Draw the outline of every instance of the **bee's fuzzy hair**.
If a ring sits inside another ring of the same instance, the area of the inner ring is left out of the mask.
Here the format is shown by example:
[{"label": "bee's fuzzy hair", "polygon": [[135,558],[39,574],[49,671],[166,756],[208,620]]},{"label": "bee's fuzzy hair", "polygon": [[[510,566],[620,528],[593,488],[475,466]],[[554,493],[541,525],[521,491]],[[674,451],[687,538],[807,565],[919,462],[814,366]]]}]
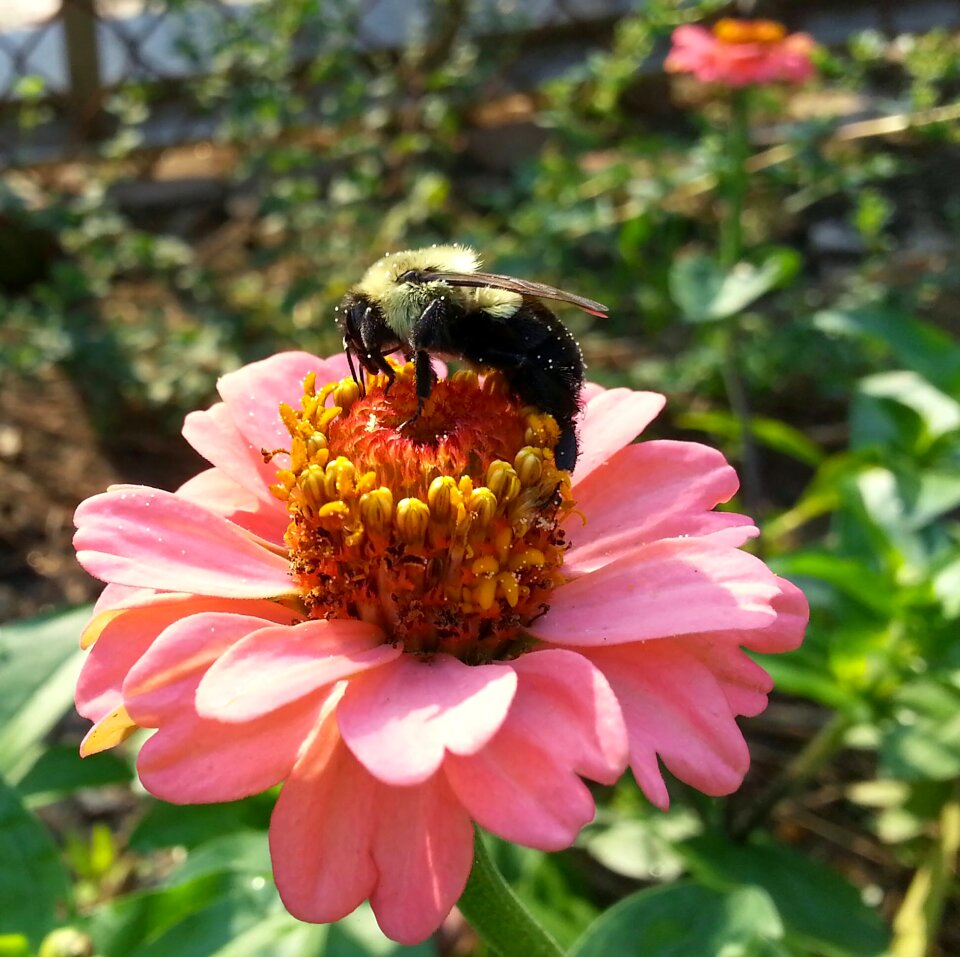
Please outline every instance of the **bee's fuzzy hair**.
[{"label": "bee's fuzzy hair", "polygon": [[444,244],[386,254],[369,268],[355,288],[358,293],[378,298],[394,284],[399,276],[408,270],[465,273],[478,271],[482,262],[474,249],[461,244]]}]

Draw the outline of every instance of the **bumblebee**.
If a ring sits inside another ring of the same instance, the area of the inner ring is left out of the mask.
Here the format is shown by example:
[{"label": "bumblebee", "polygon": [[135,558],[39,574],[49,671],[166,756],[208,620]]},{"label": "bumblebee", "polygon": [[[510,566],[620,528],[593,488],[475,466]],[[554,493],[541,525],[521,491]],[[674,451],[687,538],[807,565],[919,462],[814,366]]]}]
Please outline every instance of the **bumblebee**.
[{"label": "bumblebee", "polygon": [[561,431],[555,454],[558,468],[573,470],[579,450],[575,424],[584,377],[584,361],[576,339],[541,300],[567,302],[595,316],[605,316],[609,310],[600,303],[539,283],[480,271],[480,262],[474,250],[461,245],[440,245],[386,255],[369,268],[359,283],[348,292],[336,311],[352,377],[364,388],[362,372],[386,374],[390,385],[396,376],[386,357],[398,352],[414,362],[418,409],[409,422],[415,421],[431,392],[435,377],[430,357],[460,360],[479,371],[494,369],[502,373],[510,389],[521,401],[555,417]]}]

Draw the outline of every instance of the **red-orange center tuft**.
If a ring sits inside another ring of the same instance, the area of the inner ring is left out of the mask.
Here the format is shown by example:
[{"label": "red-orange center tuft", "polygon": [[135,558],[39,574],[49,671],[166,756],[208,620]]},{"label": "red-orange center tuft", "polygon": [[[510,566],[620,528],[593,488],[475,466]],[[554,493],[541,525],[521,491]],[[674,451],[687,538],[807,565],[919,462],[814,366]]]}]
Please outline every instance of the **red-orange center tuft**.
[{"label": "red-orange center tuft", "polygon": [[513,656],[525,647],[524,627],[547,609],[550,591],[560,582],[565,540],[558,521],[572,506],[568,473],[556,469],[553,452],[560,432],[552,417],[520,405],[494,373],[480,382],[475,374],[463,372],[437,382],[419,418],[412,366],[406,365],[388,390],[384,375],[369,379],[365,397],[350,378],[318,388],[308,376],[299,411],[284,405],[280,410],[291,436],[291,468],[280,471],[274,493],[287,504],[290,520],[286,536],[293,573],[306,611],[313,618],[358,618],[376,623],[410,652],[445,651],[472,663]]}]

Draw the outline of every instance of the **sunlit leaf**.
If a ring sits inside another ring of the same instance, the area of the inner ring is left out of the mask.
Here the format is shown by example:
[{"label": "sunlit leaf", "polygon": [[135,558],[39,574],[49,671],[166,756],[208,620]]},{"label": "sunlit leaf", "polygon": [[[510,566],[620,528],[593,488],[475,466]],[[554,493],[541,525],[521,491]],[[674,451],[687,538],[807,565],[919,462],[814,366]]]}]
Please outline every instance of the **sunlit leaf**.
[{"label": "sunlit leaf", "polygon": [[683,862],[673,847],[675,842],[699,833],[701,825],[697,816],[690,808],[675,806],[667,814],[656,810],[643,815],[635,814],[628,817],[618,818],[607,824],[601,819],[589,826],[577,842],[610,871],[639,880],[670,881],[680,876],[684,868]]},{"label": "sunlit leaf", "polygon": [[899,690],[893,702],[894,723],[887,728],[879,749],[879,758],[882,771],[892,777],[908,780],[926,779],[944,781],[960,777],[960,690],[937,680],[919,680],[910,683]]},{"label": "sunlit leaf", "polygon": [[28,940],[25,936],[18,934],[0,934],[0,957],[31,957],[32,953]]},{"label": "sunlit leaf", "polygon": [[895,583],[889,576],[866,567],[863,562],[824,551],[808,550],[781,557],[778,562],[778,571],[788,577],[799,576],[816,578],[830,585],[851,599],[877,615],[887,617],[892,615],[896,607],[897,594]]},{"label": "sunlit leaf", "polygon": [[[750,433],[763,445],[803,463],[815,467],[821,464],[825,457],[823,450],[799,431],[781,420],[760,416],[753,416],[750,420]],[[728,412],[715,410],[706,412],[695,411],[683,413],[677,416],[677,424],[682,428],[700,431],[727,439],[738,439],[743,430],[738,419]]]},{"label": "sunlit leaf", "polygon": [[853,446],[894,444],[922,455],[937,440],[950,433],[960,431],[960,403],[928,382],[917,373],[910,371],[894,371],[866,377],[858,383],[851,410],[851,433]]},{"label": "sunlit leaf", "polygon": [[62,716],[72,707],[74,687],[82,660],[82,653],[79,648],[79,637],[91,611],[85,607],[5,625],[0,630],[0,771],[16,780],[37,755],[39,743]]},{"label": "sunlit leaf", "polygon": [[712,257],[701,254],[681,256],[676,259],[670,271],[669,282],[671,295],[687,321],[695,323],[717,321],[739,313],[776,287],[787,283],[798,272],[801,262],[799,255],[795,250],[778,249],[768,253],[759,264],[740,262],[727,271]]}]

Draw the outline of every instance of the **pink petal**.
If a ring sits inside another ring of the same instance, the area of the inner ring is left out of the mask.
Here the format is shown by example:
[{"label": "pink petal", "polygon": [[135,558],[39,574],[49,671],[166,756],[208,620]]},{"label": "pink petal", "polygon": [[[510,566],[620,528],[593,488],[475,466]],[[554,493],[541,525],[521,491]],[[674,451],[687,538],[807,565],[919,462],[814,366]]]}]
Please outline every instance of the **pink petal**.
[{"label": "pink petal", "polygon": [[798,647],[802,642],[809,618],[809,607],[806,597],[798,587],[785,579],[776,578],[782,592],[773,601],[773,607],[777,614],[776,620],[766,628],[753,631],[740,637],[740,643],[754,651],[762,653],[780,653],[790,651]]},{"label": "pink petal", "polygon": [[731,711],[735,715],[755,716],[765,710],[768,701],[767,696],[773,686],[772,680],[766,671],[737,646],[736,641],[732,641],[722,634],[687,636],[676,640],[679,647],[702,663],[712,674],[723,691]]},{"label": "pink petal", "polygon": [[269,716],[251,722],[227,724],[200,718],[189,709],[161,728],[142,746],[137,763],[138,774],[145,788],[160,799],[177,804],[219,802],[237,800],[270,788],[288,775],[304,742],[316,725],[324,699],[312,699],[296,703]]},{"label": "pink petal", "polygon": [[606,387],[592,381],[588,381],[584,383],[581,393],[581,401],[584,406],[590,402],[591,400],[607,391]]},{"label": "pink petal", "polygon": [[402,654],[401,646],[384,644],[384,634],[376,626],[357,620],[310,620],[293,626],[267,627],[250,633],[218,658],[203,677],[197,690],[196,707],[200,715],[226,722],[243,722],[261,716],[339,680],[391,662]]},{"label": "pink petal", "polygon": [[725,629],[761,629],[773,623],[775,613],[770,604],[781,590],[775,577],[760,560],[746,553],[695,539],[671,539],[638,547],[624,557],[559,588],[552,594],[550,611],[526,629],[531,634],[551,643],[581,647],[598,646]]},{"label": "pink petal", "polygon": [[214,661],[236,643],[251,633],[280,621],[289,625],[295,618],[287,608],[268,602],[250,603],[248,609],[241,608],[229,613],[219,609],[207,611],[201,606],[196,609],[199,613],[191,614],[174,621],[162,631],[147,651],[129,670],[123,683],[123,694],[128,711],[142,727],[157,727],[173,720],[185,710],[193,712],[196,689],[204,673]]},{"label": "pink petal", "polygon": [[[278,448],[290,449],[290,437],[288,432],[284,443],[265,446],[255,446],[241,433],[225,403],[217,403],[207,410],[190,412],[185,419],[182,433],[191,446],[227,477],[246,490],[266,508],[284,512],[283,504],[269,492],[269,486],[277,481],[277,470],[289,466],[289,454],[265,462],[262,450],[272,451]],[[274,415],[278,415],[278,406],[270,403]]]},{"label": "pink petal", "polygon": [[386,936],[402,944],[412,945],[423,941],[438,928],[463,892],[473,861],[474,833],[469,816],[452,791],[443,775],[437,775],[418,786],[398,788],[382,787],[383,798],[378,807],[378,825],[372,851],[380,875],[370,901],[378,922]]},{"label": "pink petal", "polygon": [[136,606],[150,603],[150,599],[158,593],[153,589],[144,589],[118,584],[107,584],[102,591],[95,604],[92,613],[91,622],[103,611]]},{"label": "pink petal", "polygon": [[348,914],[372,894],[378,877],[371,850],[379,807],[390,813],[389,797],[382,785],[369,775],[342,743],[331,710],[321,722],[308,746],[304,749],[282,789],[273,813],[270,829],[270,848],[277,888],[287,910],[297,919],[314,922],[335,922]]},{"label": "pink petal", "polygon": [[273,498],[273,506],[267,506],[246,489],[227,477],[218,469],[212,468],[199,473],[175,490],[178,496],[204,507],[257,536],[270,544],[282,547],[289,517],[281,503]]},{"label": "pink petal", "polygon": [[665,397],[656,393],[636,391],[624,388],[616,388],[601,392],[588,400],[580,421],[580,451],[576,467],[572,476],[574,488],[594,470],[635,439],[659,413],[665,404]]},{"label": "pink petal", "polygon": [[594,813],[592,798],[577,776],[578,772],[605,783],[613,783],[621,776],[628,758],[627,734],[617,700],[600,672],[581,655],[557,649],[529,653],[510,663],[519,676],[517,692],[506,721],[492,741],[477,755],[447,758],[444,768],[453,788],[477,822],[507,839],[549,851],[569,846]]},{"label": "pink petal", "polygon": [[[76,690],[77,710],[85,717],[98,721],[123,703],[122,685],[129,671],[164,630],[178,620],[199,613],[230,608],[239,612],[262,613],[275,606],[266,602],[232,602],[228,600],[179,595],[157,596],[150,592],[138,591],[134,594],[165,599],[149,605],[103,612],[97,618],[105,619],[96,642],[85,659]],[[123,597],[129,600],[133,596],[128,594]]]},{"label": "pink petal", "polygon": [[138,614],[132,611],[114,618],[104,630],[85,659],[77,682],[75,697],[77,712],[96,723],[123,704],[122,685],[124,677],[131,666],[146,650],[159,632],[169,623],[169,617],[154,621],[154,610],[150,609],[150,614]]},{"label": "pink petal", "polygon": [[590,653],[591,659],[606,675],[618,698],[629,731],[631,765],[640,785],[655,804],[666,806],[666,792],[657,768],[658,753],[672,774],[711,797],[727,794],[738,788],[749,765],[749,754],[722,687],[712,672],[679,642],[639,642],[622,648],[596,649]]},{"label": "pink petal", "polygon": [[554,851],[570,846],[583,826],[592,821],[595,811],[592,796],[579,777],[552,755],[509,727],[504,727],[489,744],[478,753],[463,757],[452,755],[444,762],[444,771],[453,789],[473,818],[482,826],[508,840],[546,851]]},{"label": "pink petal", "polygon": [[517,676],[508,665],[492,664],[471,667],[448,655],[437,655],[425,660],[406,654],[388,666],[353,679],[338,710],[339,727],[347,745],[369,772],[387,784],[410,785],[423,782],[439,768],[446,752],[470,755],[484,746],[502,725],[516,690]]},{"label": "pink petal", "polygon": [[95,577],[122,584],[237,598],[273,597],[294,591],[287,560],[254,543],[246,534],[226,520],[171,493],[147,487],[127,486],[86,499],[77,509],[75,519],[78,528],[74,542],[80,564]]},{"label": "pink petal", "polygon": [[526,654],[509,663],[518,676],[518,689],[504,725],[549,754],[558,762],[599,783],[612,784],[620,778],[627,764],[628,746],[626,731],[617,700],[604,676],[588,659],[577,653],[561,649],[547,649]]},{"label": "pink petal", "polygon": [[[650,441],[625,447],[576,486],[575,494],[577,509],[566,524],[573,545],[563,564],[579,574],[602,566],[637,545],[658,539],[708,534],[734,523],[753,526],[742,516],[720,517],[725,513],[712,513],[712,509],[735,494],[739,483],[735,472],[719,452],[698,443],[671,441]],[[579,512],[587,517],[583,525]]]},{"label": "pink petal", "polygon": [[218,383],[218,389],[238,430],[255,449],[290,448],[290,435],[279,416],[279,405],[284,402],[298,410],[303,393],[302,386],[305,375],[316,372],[318,386],[342,378],[341,370],[346,361],[340,357],[330,362],[304,352],[285,352],[247,365],[236,371],[223,376]]}]

